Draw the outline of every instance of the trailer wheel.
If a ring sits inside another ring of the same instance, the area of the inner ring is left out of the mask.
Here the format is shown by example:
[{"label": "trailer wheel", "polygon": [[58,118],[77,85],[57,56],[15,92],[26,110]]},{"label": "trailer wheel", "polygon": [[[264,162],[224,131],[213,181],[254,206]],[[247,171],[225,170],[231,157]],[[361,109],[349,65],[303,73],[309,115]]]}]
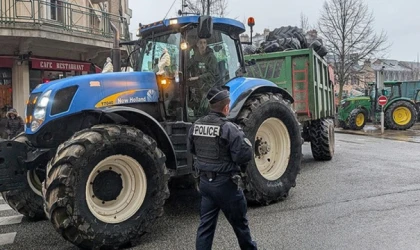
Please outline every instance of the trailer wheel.
[{"label": "trailer wheel", "polygon": [[[46,217],[44,211],[42,195],[41,191],[42,187],[41,183],[46,177],[40,172],[36,170],[26,171],[28,185],[25,189],[13,190],[0,193],[4,199],[11,208],[30,219],[35,221],[45,219]],[[26,143],[28,140],[24,133],[22,133],[13,139],[15,141]],[[47,162],[44,164],[47,165]]]},{"label": "trailer wheel", "polygon": [[334,154],[335,142],[334,122],[330,119],[323,119],[317,120],[312,122],[310,129],[310,138],[311,148],[312,154],[315,160],[322,161],[326,161],[331,160]]},{"label": "trailer wheel", "polygon": [[100,125],[79,132],[58,148],[56,155],[49,163],[47,169],[47,177],[43,189],[46,211],[54,227],[64,238],[80,248],[94,249],[105,248],[117,248],[129,245],[135,245],[135,241],[151,227],[157,218],[163,214],[163,205],[169,195],[168,184],[169,175],[165,166],[165,157],[152,138],[146,135],[139,130],[128,126],[108,125]]},{"label": "trailer wheel", "polygon": [[254,202],[264,204],[268,204],[272,202],[285,199],[288,195],[290,188],[296,186],[296,178],[300,168],[302,154],[301,149],[302,145],[302,141],[300,129],[298,121],[289,101],[283,99],[282,94],[265,93],[252,96],[245,104],[238,117],[238,122],[242,127],[247,137],[252,141],[255,150],[253,159],[248,164],[246,172],[246,188],[245,193],[248,200]]},{"label": "trailer wheel", "polygon": [[385,112],[385,123],[389,129],[398,130],[405,130],[411,128],[417,120],[417,110],[413,104],[406,101],[397,101],[389,106]]},{"label": "trailer wheel", "polygon": [[365,112],[361,109],[359,108],[355,108],[357,109],[352,110],[349,116],[348,121],[348,125],[350,129],[355,130],[362,130],[366,123],[366,116]]}]

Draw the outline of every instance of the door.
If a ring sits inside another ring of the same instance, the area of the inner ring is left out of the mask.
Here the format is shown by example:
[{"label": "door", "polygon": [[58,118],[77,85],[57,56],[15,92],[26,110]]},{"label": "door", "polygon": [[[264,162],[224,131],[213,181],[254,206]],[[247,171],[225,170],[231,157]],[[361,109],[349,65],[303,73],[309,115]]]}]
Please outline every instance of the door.
[{"label": "door", "polygon": [[186,72],[185,76],[187,89],[187,113],[188,121],[192,122],[209,112],[209,105],[206,97],[209,90],[215,86],[222,86],[235,77],[238,70],[241,67],[235,40],[225,33],[215,29],[210,39],[199,39],[197,36],[197,29],[190,29],[185,36],[188,43],[187,54],[185,59],[186,63]]}]

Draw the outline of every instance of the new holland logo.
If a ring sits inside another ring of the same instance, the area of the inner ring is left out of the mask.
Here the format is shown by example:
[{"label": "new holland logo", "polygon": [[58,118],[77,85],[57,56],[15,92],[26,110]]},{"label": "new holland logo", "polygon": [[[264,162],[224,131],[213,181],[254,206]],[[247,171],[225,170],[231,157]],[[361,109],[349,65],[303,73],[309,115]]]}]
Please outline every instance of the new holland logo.
[{"label": "new holland logo", "polygon": [[146,98],[148,102],[153,102],[157,101],[158,97],[157,99],[157,94],[155,90],[152,89],[147,91],[147,96]]}]

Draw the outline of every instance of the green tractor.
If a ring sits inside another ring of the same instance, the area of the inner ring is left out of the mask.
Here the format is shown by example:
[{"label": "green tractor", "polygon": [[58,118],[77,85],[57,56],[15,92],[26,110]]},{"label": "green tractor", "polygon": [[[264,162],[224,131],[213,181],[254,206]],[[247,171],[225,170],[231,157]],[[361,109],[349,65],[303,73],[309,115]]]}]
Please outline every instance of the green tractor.
[{"label": "green tractor", "polygon": [[[347,98],[341,101],[338,113],[339,126],[345,129],[360,130],[364,127],[367,121],[380,122],[380,116],[381,108],[377,101],[379,96],[375,83],[370,83],[369,88],[365,96],[360,96]],[[402,96],[401,87],[402,82],[394,81],[383,82],[385,87],[381,92],[388,98],[388,103],[384,106],[385,124],[385,128],[396,130],[405,130],[411,128],[417,120],[417,109],[415,103],[409,98]]]}]

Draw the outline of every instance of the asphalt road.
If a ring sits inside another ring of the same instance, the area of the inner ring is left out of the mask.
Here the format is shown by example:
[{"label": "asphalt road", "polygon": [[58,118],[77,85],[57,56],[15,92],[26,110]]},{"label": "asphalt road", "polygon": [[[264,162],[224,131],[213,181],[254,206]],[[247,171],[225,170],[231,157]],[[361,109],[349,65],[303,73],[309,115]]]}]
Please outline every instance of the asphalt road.
[{"label": "asphalt road", "polygon": [[[315,162],[311,157],[309,145],[304,144],[304,159],[301,172],[297,180],[297,184],[286,201],[262,207],[250,207],[248,214],[252,233],[260,249],[385,249],[420,249],[420,233],[418,229],[420,224],[420,144],[409,142],[354,135],[336,134],[336,155],[331,162]],[[179,188],[173,191],[165,207],[165,215],[155,224],[150,233],[142,237],[142,244],[132,249],[164,250],[194,249],[195,235],[198,224],[199,195],[192,190]],[[13,250],[22,249],[77,249],[58,235],[47,221],[32,223],[24,219],[20,222],[18,214],[0,205],[0,242],[5,233],[9,239],[15,236],[13,242],[0,248]],[[213,249],[238,249],[235,236],[225,218],[220,215]],[[7,225],[10,221],[17,224]]]}]

